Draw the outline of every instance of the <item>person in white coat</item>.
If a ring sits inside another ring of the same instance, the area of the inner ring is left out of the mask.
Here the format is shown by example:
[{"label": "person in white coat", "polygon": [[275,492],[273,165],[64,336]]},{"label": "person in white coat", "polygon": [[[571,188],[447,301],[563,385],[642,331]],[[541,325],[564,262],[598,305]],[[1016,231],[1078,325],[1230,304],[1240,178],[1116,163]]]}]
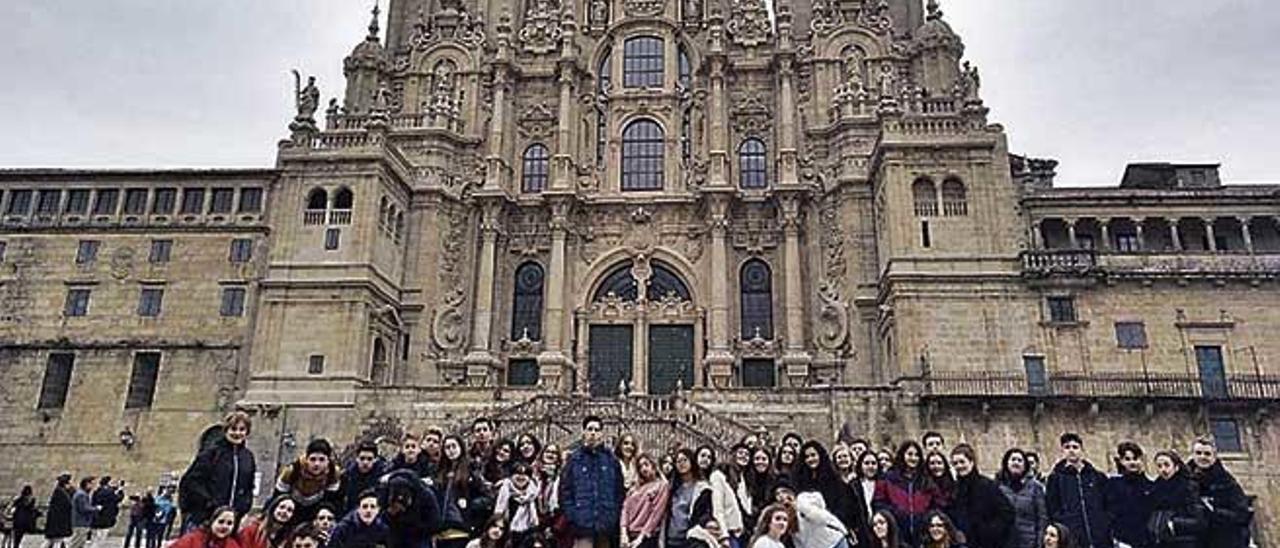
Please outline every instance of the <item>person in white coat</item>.
[{"label": "person in white coat", "polygon": [[826,510],[824,501],[820,493],[807,492],[797,495],[789,485],[781,484],[775,490],[775,500],[791,508],[794,514],[796,523],[794,528],[793,543],[795,548],[850,548],[849,532],[842,522],[833,514]]}]

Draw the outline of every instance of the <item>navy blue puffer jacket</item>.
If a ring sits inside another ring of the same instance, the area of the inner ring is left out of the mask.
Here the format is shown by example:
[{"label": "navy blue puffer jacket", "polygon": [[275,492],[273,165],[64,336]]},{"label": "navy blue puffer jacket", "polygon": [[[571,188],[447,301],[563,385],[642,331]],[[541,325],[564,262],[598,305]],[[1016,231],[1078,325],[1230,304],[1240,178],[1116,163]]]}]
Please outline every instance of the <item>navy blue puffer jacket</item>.
[{"label": "navy blue puffer jacket", "polygon": [[560,500],[564,514],[573,528],[576,536],[584,536],[615,533],[619,528],[622,502],[625,495],[621,467],[613,453],[601,445],[591,448],[583,446],[575,450],[568,459],[560,483]]}]

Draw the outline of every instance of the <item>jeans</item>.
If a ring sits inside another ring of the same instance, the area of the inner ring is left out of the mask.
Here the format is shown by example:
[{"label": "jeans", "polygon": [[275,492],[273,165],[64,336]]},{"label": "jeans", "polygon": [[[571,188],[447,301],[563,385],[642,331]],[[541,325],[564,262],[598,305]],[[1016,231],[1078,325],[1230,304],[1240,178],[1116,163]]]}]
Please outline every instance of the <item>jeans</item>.
[{"label": "jeans", "polygon": [[[124,548],[128,548],[132,545],[143,548],[145,540],[145,534],[149,525],[146,520],[130,520],[124,543]],[[136,543],[133,541],[136,537]]]}]

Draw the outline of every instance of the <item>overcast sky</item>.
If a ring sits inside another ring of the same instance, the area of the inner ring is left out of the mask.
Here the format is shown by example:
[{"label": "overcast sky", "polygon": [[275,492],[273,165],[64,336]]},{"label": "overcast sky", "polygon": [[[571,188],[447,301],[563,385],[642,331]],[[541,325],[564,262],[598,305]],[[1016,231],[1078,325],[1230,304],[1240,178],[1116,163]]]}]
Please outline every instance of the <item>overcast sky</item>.
[{"label": "overcast sky", "polygon": [[[0,167],[257,167],[273,165],[275,142],[286,135],[292,108],[290,67],[318,75],[325,100],[342,92],[341,60],[365,34],[370,0],[0,0]],[[967,43],[966,56],[982,70],[982,94],[991,110],[991,120],[1005,125],[1013,152],[1058,158],[1060,184],[1115,184],[1127,161],[1223,162],[1227,181],[1280,183],[1280,163],[1272,161],[1280,150],[1280,47],[1276,47],[1280,3],[1269,0],[942,0],[945,16]]]}]

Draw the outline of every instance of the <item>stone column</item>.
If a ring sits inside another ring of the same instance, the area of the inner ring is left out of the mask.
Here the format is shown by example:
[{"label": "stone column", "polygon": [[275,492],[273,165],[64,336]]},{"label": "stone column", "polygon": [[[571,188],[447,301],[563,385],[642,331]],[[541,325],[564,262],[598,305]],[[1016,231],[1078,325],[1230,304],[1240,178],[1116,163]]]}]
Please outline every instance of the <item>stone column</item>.
[{"label": "stone column", "polygon": [[1076,250],[1080,248],[1077,236],[1076,225],[1079,219],[1069,218],[1065,218],[1064,221],[1067,227],[1070,249]]},{"label": "stone column", "polygon": [[728,197],[722,194],[713,194],[708,197],[709,215],[709,231],[711,236],[709,275],[711,289],[710,302],[708,348],[705,359],[707,374],[712,384],[717,388],[728,386],[733,372],[734,357],[731,350],[728,322],[730,299],[728,285],[730,268],[728,263],[727,232],[729,223],[727,214],[728,204]]},{"label": "stone column", "polygon": [[468,381],[473,384],[483,384],[490,376],[490,372],[497,364],[491,345],[492,323],[497,241],[499,230],[499,218],[501,211],[501,202],[493,201],[483,205],[480,232],[482,243],[477,265],[477,277],[473,316],[472,347],[465,359]]},{"label": "stone column", "polygon": [[1102,241],[1100,243],[1100,249],[1104,251],[1110,251],[1112,248],[1112,243],[1110,237],[1109,228],[1110,218],[1099,218],[1098,221],[1100,229],[1100,236]]},{"label": "stone column", "polygon": [[1170,226],[1170,235],[1172,246],[1174,251],[1180,252],[1184,250],[1183,247],[1179,227],[1179,219],[1175,217],[1166,219]]},{"label": "stone column", "polygon": [[577,58],[578,58],[575,35],[576,27],[572,18],[565,18],[559,64],[559,96],[557,142],[556,153],[553,157],[553,170],[550,187],[555,190],[571,190],[575,170],[573,164],[574,136],[577,125],[576,103],[574,96]]},{"label": "stone column", "polygon": [[492,189],[497,189],[502,187],[506,180],[505,172],[507,164],[504,158],[505,142],[506,107],[507,65],[499,63],[494,65],[494,73],[492,115],[489,126],[488,149],[486,159],[485,188]]},{"label": "stone column", "polygon": [[1210,252],[1218,252],[1214,225],[1215,218],[1205,218],[1203,220],[1207,247]]},{"label": "stone column", "polygon": [[1032,222],[1032,232],[1033,248],[1037,250],[1041,250],[1045,249],[1045,243],[1042,226],[1044,222],[1041,220],[1036,220]]},{"label": "stone column", "polygon": [[724,60],[714,56],[710,61],[710,90],[707,109],[708,127],[708,164],[707,187],[728,186],[728,167],[726,105],[723,66]]},{"label": "stone column", "polygon": [[787,333],[783,361],[787,376],[791,378],[792,384],[802,384],[808,377],[811,358],[805,350],[804,311],[800,245],[799,239],[801,216],[800,209],[801,205],[800,198],[796,196],[781,196],[779,202],[784,234],[785,286],[785,313]]},{"label": "stone column", "polygon": [[779,140],[779,185],[795,185],[799,183],[798,172],[797,152],[795,140],[795,113],[796,107],[793,89],[794,71],[789,57],[784,57],[779,60],[779,73],[780,95],[778,120]]},{"label": "stone column", "polygon": [[1138,251],[1145,251],[1146,247],[1144,235],[1143,222],[1143,218],[1131,218],[1131,220],[1135,226],[1135,230],[1138,243]]},{"label": "stone column", "polygon": [[566,270],[566,246],[569,202],[561,200],[551,203],[551,246],[547,280],[546,302],[544,309],[544,349],[537,359],[543,386],[549,389],[553,389],[568,386],[560,380],[572,363],[563,348],[563,342],[565,330],[565,285],[567,281]]},{"label": "stone column", "polygon": [[1242,216],[1238,218],[1241,225],[1241,235],[1245,245],[1247,252],[1251,254],[1255,252],[1250,226],[1250,217],[1246,216]]}]

